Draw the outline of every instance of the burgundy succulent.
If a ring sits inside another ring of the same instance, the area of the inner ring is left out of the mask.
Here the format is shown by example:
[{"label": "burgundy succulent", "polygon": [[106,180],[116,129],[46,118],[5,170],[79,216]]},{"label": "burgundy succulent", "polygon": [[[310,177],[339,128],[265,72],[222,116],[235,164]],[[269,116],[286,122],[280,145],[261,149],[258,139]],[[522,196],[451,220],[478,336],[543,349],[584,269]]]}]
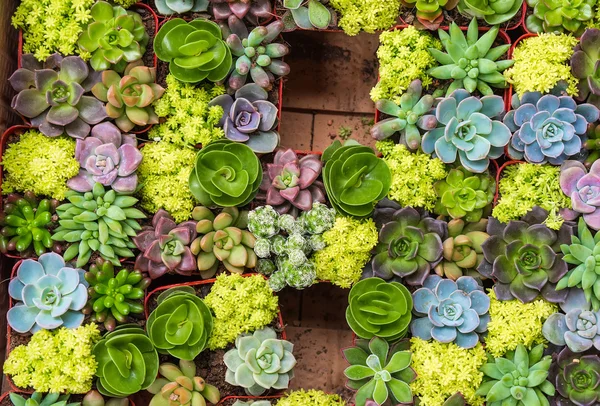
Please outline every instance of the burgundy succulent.
[{"label": "burgundy succulent", "polygon": [[219,21],[228,19],[229,16],[234,15],[238,18],[241,19],[245,18],[251,22],[257,24],[259,18],[268,18],[272,13],[272,6],[270,0],[210,0],[212,6],[212,10],[215,20]]},{"label": "burgundy succulent", "polygon": [[188,277],[197,269],[196,260],[189,247],[191,243],[197,236],[195,221],[186,221],[177,225],[172,218],[166,211],[161,209],[154,215],[151,226],[144,227],[140,233],[132,239],[141,252],[136,259],[135,269],[148,273],[151,278],[155,279],[165,274],[174,272]]},{"label": "burgundy succulent", "polygon": [[121,134],[120,130],[113,124],[109,122],[105,122],[93,127],[90,136],[82,140],[78,139],[76,144],[75,157],[79,161],[81,168],[78,174],[67,182],[68,187],[79,192],[87,192],[92,190],[96,181],[105,186],[111,186],[116,192],[125,193],[133,193],[138,185],[136,170],[142,160],[142,155],[137,148],[137,139],[131,134]]},{"label": "burgundy succulent", "polygon": [[278,150],[275,155],[273,163],[267,165],[268,170],[264,173],[261,190],[266,193],[267,204],[273,206],[280,214],[287,213],[291,210],[296,214],[298,209],[304,211],[310,210],[315,202],[325,203],[325,196],[322,183],[317,181],[322,169],[322,163],[318,155],[307,155],[301,158],[291,149]]},{"label": "burgundy succulent", "polygon": [[592,406],[597,405],[600,400],[600,358],[597,353],[591,351],[580,353],[573,352],[566,346],[558,355],[550,370],[551,382],[555,383],[558,394],[552,399],[551,404],[558,406]]}]

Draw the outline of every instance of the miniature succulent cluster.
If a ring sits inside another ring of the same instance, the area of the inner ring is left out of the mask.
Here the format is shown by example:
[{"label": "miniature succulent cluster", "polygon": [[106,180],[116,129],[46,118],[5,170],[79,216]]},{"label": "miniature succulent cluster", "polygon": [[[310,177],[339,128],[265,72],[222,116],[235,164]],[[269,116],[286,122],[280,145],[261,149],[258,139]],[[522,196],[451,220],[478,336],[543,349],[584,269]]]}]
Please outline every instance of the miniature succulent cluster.
[{"label": "miniature succulent cluster", "polygon": [[448,238],[442,242],[442,260],[434,269],[437,275],[456,281],[459,277],[468,276],[478,279],[484,278],[477,270],[484,258],[482,244],[491,236],[486,232],[488,220],[483,218],[477,222],[468,223],[461,219],[455,219],[448,222]]},{"label": "miniature succulent cluster", "polygon": [[530,32],[536,33],[545,32],[562,32],[571,33],[576,36],[580,36],[583,32],[587,23],[594,18],[596,4],[596,0],[569,1],[550,0],[527,0],[527,5],[533,9],[533,13],[526,18],[525,25]]},{"label": "miniature succulent cluster", "polygon": [[244,18],[253,24],[258,25],[259,19],[271,17],[272,8],[271,3],[267,0],[252,0],[248,1],[242,0],[208,0],[212,7],[212,12],[216,20],[226,20],[232,16],[234,16],[238,19],[244,19]]},{"label": "miniature succulent cluster", "polygon": [[444,18],[443,11],[449,11],[454,9],[460,1],[456,0],[437,0],[429,1],[407,0],[401,0],[402,5],[405,7],[416,8],[416,12],[415,14],[418,22],[425,28],[429,30],[437,30]]},{"label": "miniature succulent cluster", "polygon": [[500,24],[510,20],[516,15],[523,5],[523,0],[498,0],[494,1],[484,0],[463,0],[458,2],[458,10],[463,14],[470,15],[479,19],[484,19],[487,24],[494,25]]}]

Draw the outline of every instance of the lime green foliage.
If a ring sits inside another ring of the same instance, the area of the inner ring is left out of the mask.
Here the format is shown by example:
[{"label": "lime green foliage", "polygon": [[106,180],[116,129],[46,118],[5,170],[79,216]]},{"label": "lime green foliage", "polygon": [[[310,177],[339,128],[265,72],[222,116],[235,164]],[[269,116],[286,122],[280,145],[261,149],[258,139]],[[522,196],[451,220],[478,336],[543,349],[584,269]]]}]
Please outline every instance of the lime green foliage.
[{"label": "lime green foliage", "polygon": [[478,370],[487,360],[484,347],[480,344],[471,349],[464,349],[453,343],[446,344],[435,341],[429,342],[414,337],[410,339],[412,355],[412,361],[411,366],[417,374],[417,378],[410,385],[414,395],[419,398],[421,406],[438,406],[443,404],[446,399],[458,392],[462,394],[470,406],[480,406],[484,404],[484,398],[475,395],[484,375]]},{"label": "lime green foliage", "polygon": [[525,39],[518,44],[513,53],[514,66],[503,72],[507,81],[512,84],[514,89],[519,96],[526,92],[539,91],[547,94],[561,80],[568,84],[567,92],[570,96],[577,94],[577,86],[578,80],[573,76],[569,65],[574,47],[579,41],[571,35],[547,33]]},{"label": "lime green foliage", "polygon": [[3,156],[4,176],[2,187],[2,193],[31,191],[38,196],[49,196],[58,200],[64,199],[65,193],[69,190],[66,184],[67,180],[77,175],[79,171],[79,164],[75,157],[75,140],[69,137],[63,136],[53,138],[47,137],[36,130],[30,130],[21,135],[19,141],[13,144],[9,144],[7,149]]},{"label": "lime green foliage", "polygon": [[362,30],[372,33],[378,30],[383,30],[391,27],[395,24],[399,14],[400,4],[400,0],[388,0],[384,1],[378,0],[331,0],[330,5],[340,13],[340,18],[338,22],[339,27],[344,30],[347,35],[357,35]]},{"label": "lime green foliage", "polygon": [[126,9],[130,8],[132,6],[138,2],[140,0],[112,0],[113,3],[117,5],[119,5]]},{"label": "lime green foliage", "polygon": [[387,198],[398,202],[402,207],[411,206],[417,208],[433,209],[437,200],[437,195],[433,186],[435,182],[444,179],[447,175],[444,163],[440,160],[418,151],[412,154],[403,144],[396,144],[392,141],[382,141],[376,143],[376,148],[383,154],[383,158],[392,172],[392,184]]},{"label": "lime green foliage", "polygon": [[244,277],[238,274],[222,274],[217,277],[216,282],[212,285],[210,293],[204,299],[205,304],[211,309],[214,314],[213,320],[214,324],[213,331],[208,343],[208,348],[212,350],[225,348],[229,343],[233,343],[239,334],[253,332],[272,323],[278,312],[278,299],[270,288],[266,279],[259,275]]},{"label": "lime green foliage", "polygon": [[73,329],[63,327],[59,329],[50,331],[42,329],[34,334],[28,344],[16,347],[10,354],[4,365],[4,373],[10,375],[16,386],[23,388],[32,387],[35,391],[81,394],[86,393],[92,389],[92,379],[96,371],[97,363],[92,353],[92,349],[101,336],[96,324],[92,323]]},{"label": "lime green foliage", "polygon": [[164,142],[153,142],[145,145],[141,150],[143,157],[142,162],[138,168],[138,175],[141,188],[138,193],[141,201],[141,207],[151,213],[155,213],[161,208],[166,210],[174,219],[178,223],[189,219],[195,203],[188,186],[189,176],[194,164],[196,154],[193,149],[183,148]]},{"label": "lime green foliage", "polygon": [[323,239],[326,244],[325,248],[314,253],[313,260],[315,264],[318,280],[326,280],[343,288],[348,288],[360,279],[363,267],[371,257],[371,251],[378,242],[378,233],[374,221],[370,219],[360,220],[348,217],[338,216],[332,229],[322,234]]},{"label": "lime green foliage", "polygon": [[560,173],[560,167],[527,163],[508,165],[502,172],[502,176],[499,183],[499,192],[500,198],[491,215],[503,223],[507,223],[511,220],[518,220],[535,206],[539,206],[548,211],[549,215],[545,223],[550,228],[558,230],[562,224],[564,220],[559,214],[560,208],[571,208],[571,199],[562,192],[559,181]]},{"label": "lime green foliage", "polygon": [[224,137],[224,131],[220,128],[216,127],[223,113],[222,106],[208,107],[208,103],[214,98],[225,93],[225,88],[220,85],[206,84],[202,86],[195,86],[179,81],[170,74],[166,78],[167,87],[165,93],[154,105],[155,112],[160,117],[166,117],[164,123],[153,127],[149,134],[149,139],[166,141],[174,144],[184,146],[200,144],[206,145],[213,141]]},{"label": "lime green foliage", "polygon": [[309,390],[299,389],[301,390],[293,391],[286,395],[277,402],[275,406],[345,406],[346,402],[338,395],[334,394],[328,394],[322,391],[313,389]]},{"label": "lime green foliage", "polygon": [[[53,53],[58,52],[64,56],[73,55],[80,52],[76,44],[84,26],[91,20],[90,9],[96,0],[23,0],[16,11],[12,18],[12,25],[16,28],[22,29],[24,38],[23,53],[32,53],[38,61],[43,61]],[[87,59],[90,55],[81,54],[82,58]]]},{"label": "lime green foliage", "polygon": [[494,292],[490,289],[488,295],[490,299],[490,306],[489,313],[491,320],[488,325],[488,334],[485,340],[486,350],[495,357],[499,357],[510,351],[515,350],[518,344],[524,344],[529,350],[535,345],[545,343],[542,331],[543,322],[551,315],[558,311],[558,307],[554,304],[548,302],[541,297],[529,303],[523,303],[519,300],[503,301],[497,300]]}]

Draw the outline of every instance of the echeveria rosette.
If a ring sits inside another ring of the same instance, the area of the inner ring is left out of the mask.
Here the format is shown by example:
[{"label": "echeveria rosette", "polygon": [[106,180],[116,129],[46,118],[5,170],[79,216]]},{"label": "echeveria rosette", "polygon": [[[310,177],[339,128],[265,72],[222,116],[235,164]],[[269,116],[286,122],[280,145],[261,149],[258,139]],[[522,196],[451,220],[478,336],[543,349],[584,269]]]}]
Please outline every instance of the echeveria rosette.
[{"label": "echeveria rosette", "polygon": [[472,16],[480,19],[484,19],[487,24],[492,25],[497,25],[511,20],[518,12],[521,8],[524,0],[461,0],[458,4],[458,9],[461,14],[471,15]]},{"label": "echeveria rosette", "polygon": [[491,48],[499,32],[499,26],[495,25],[479,38],[477,19],[473,18],[465,35],[456,23],[450,24],[449,33],[439,28],[438,35],[447,52],[447,54],[433,48],[428,48],[431,55],[439,62],[440,66],[430,68],[426,73],[432,77],[443,80],[453,80],[446,92],[446,97],[450,96],[456,89],[465,89],[469,94],[477,90],[484,96],[490,96],[494,94],[492,87],[501,89],[506,88],[507,84],[502,72],[514,64],[513,60],[497,60],[509,50],[511,44],[506,44]]},{"label": "echeveria rosette", "polygon": [[498,300],[508,300],[517,299],[524,303],[529,303],[541,295],[547,300],[554,303],[561,303],[566,299],[567,291],[556,291],[556,285],[559,281],[568,271],[567,265],[559,248],[560,244],[569,242],[573,232],[573,228],[570,224],[564,223],[559,231],[555,231],[540,222],[531,224],[525,221],[511,221],[506,225],[491,217],[488,222],[487,232],[491,236],[482,244],[484,259],[478,269],[483,276],[495,279],[494,291]]},{"label": "echeveria rosette", "polygon": [[237,337],[234,348],[225,353],[223,360],[227,368],[225,381],[231,385],[243,387],[246,393],[252,396],[259,396],[270,389],[287,389],[290,381],[294,375],[293,369],[296,364],[296,360],[293,354],[293,344],[285,340],[277,339],[277,334],[272,328],[266,327],[255,331],[252,335],[244,334]]},{"label": "echeveria rosette", "polygon": [[218,125],[224,130],[226,138],[232,141],[244,143],[257,153],[271,153],[279,145],[280,137],[276,129],[278,114],[278,108],[268,100],[268,94],[265,89],[254,83],[245,85],[236,91],[234,96],[226,94],[218,96],[208,103],[208,107],[217,105],[223,107],[223,114]]},{"label": "echeveria rosette", "polygon": [[11,328],[19,333],[36,332],[42,329],[51,330],[60,327],[75,328],[81,325],[85,315],[81,312],[88,298],[87,289],[87,283],[83,277],[83,270],[66,266],[63,258],[55,253],[45,253],[40,256],[38,260],[28,259],[22,261],[18,268],[16,277],[11,280],[8,287],[9,295],[18,302],[7,311],[7,321]]},{"label": "echeveria rosette", "polygon": [[496,358],[489,361],[480,368],[484,375],[484,381],[475,394],[485,396],[487,406],[499,406],[503,404],[526,405],[549,405],[547,396],[554,396],[555,392],[554,385],[548,380],[549,370],[552,360],[550,355],[543,356],[544,348],[543,344],[533,347],[529,352],[523,344],[519,344],[515,351],[510,351],[503,357]]},{"label": "echeveria rosette", "polygon": [[280,18],[284,21],[285,27],[284,32],[295,31],[297,28],[310,30],[311,29],[327,29],[334,19],[337,21],[335,12],[326,6],[327,2],[323,3],[319,0],[309,0],[307,3],[302,0],[284,0],[281,4],[286,11]]},{"label": "echeveria rosette", "polygon": [[96,71],[102,71],[112,68],[118,72],[122,72],[127,64],[141,59],[146,50],[149,40],[149,36],[146,32],[141,16],[135,12],[126,10],[120,6],[114,6],[104,1],[97,1],[90,10],[91,21],[85,28],[77,43],[80,49],[91,54],[90,65]]},{"label": "echeveria rosette", "polygon": [[63,57],[57,54],[51,55],[43,65],[32,61],[33,56],[23,55],[23,67],[14,72],[9,81],[17,93],[12,100],[11,107],[20,114],[30,119],[32,127],[37,128],[46,136],[55,137],[65,133],[71,137],[83,139],[89,134],[92,125],[98,124],[107,117],[104,104],[94,97],[86,95],[100,78],[95,72],[90,70],[85,61],[76,56]]},{"label": "echeveria rosette", "polygon": [[555,165],[560,165],[568,158],[579,153],[582,146],[581,136],[585,134],[589,123],[597,121],[600,113],[597,107],[587,103],[578,105],[572,97],[566,96],[556,96],[552,94],[543,95],[539,92],[525,92],[520,99],[515,93],[512,99],[512,109],[505,116],[503,121],[514,134],[508,147],[508,154],[512,159],[525,160],[532,163],[549,163]]},{"label": "echeveria rosette", "polygon": [[533,9],[533,13],[527,16],[525,23],[527,30],[533,33],[571,33],[575,36],[580,36],[583,32],[587,22],[589,22],[595,17],[596,0],[526,0],[528,6]]},{"label": "echeveria rosette", "polygon": [[472,96],[465,90],[459,88],[448,97],[441,100],[436,107],[436,115],[439,127],[426,133],[423,138],[421,147],[425,153],[431,154],[435,152],[435,155],[445,163],[450,164],[456,162],[458,157],[462,166],[474,173],[483,173],[488,169],[490,159],[498,159],[504,152],[504,147],[510,142],[511,132],[500,120],[505,111],[503,98],[495,95],[485,96],[480,99]]},{"label": "echeveria rosette", "polygon": [[268,18],[272,16],[272,3],[268,0],[209,0],[212,6],[212,13],[216,21],[226,20],[233,15],[234,16],[239,19],[245,18],[254,25],[258,25],[259,18]]},{"label": "echeveria rosette", "polygon": [[564,348],[558,355],[550,370],[550,375],[558,393],[554,401],[557,406],[595,406],[600,399],[600,357],[591,351],[583,353],[575,353],[568,348]]},{"label": "echeveria rosette", "polygon": [[433,339],[442,343],[454,342],[460,347],[469,349],[475,347],[479,341],[479,334],[485,333],[490,319],[489,313],[490,301],[483,289],[474,278],[467,276],[462,276],[455,281],[444,279],[437,275],[429,275],[425,281],[422,287],[413,293],[414,312],[415,316],[410,325],[412,335],[425,340]]},{"label": "echeveria rosette", "polygon": [[395,212],[392,217],[392,221],[384,224],[379,233],[379,243],[374,249],[374,254],[372,262],[372,267],[375,275],[387,280],[391,279],[395,276],[402,278],[408,284],[414,286],[420,286],[433,268],[441,261],[443,248],[442,242],[447,236],[446,222],[427,217],[422,218],[416,210],[410,207],[406,207]]},{"label": "echeveria rosette", "polygon": [[314,202],[325,203],[325,195],[323,183],[317,180],[321,173],[323,165],[318,155],[306,155],[300,158],[292,149],[279,149],[275,154],[273,163],[267,163],[267,170],[263,175],[263,181],[261,185],[261,191],[266,193],[266,203],[274,208],[278,213],[283,214],[291,212],[296,218],[299,210],[306,212],[311,210]]},{"label": "echeveria rosette", "polygon": [[600,58],[600,29],[596,28],[588,28],[582,35],[580,41],[576,46],[570,62],[572,74],[579,80],[578,87],[578,93],[575,97],[576,101],[591,103],[600,109],[600,63],[598,62]]},{"label": "echeveria rosette", "polygon": [[154,381],[158,373],[159,363],[158,353],[152,342],[141,327],[131,324],[126,324],[117,327],[114,331],[107,334],[94,346],[93,353],[98,364],[96,374],[98,378],[96,384],[98,391],[105,396],[123,398],[148,388]]},{"label": "echeveria rosette", "polygon": [[177,18],[164,22],[154,40],[154,51],[158,59],[169,63],[169,71],[177,80],[187,83],[196,83],[206,79],[212,82],[217,82],[225,79],[229,73],[232,63],[231,50],[221,38],[221,29],[216,23],[202,19],[196,19],[190,22]]},{"label": "echeveria rosette", "polygon": [[419,23],[428,30],[434,30],[438,29],[444,18],[443,12],[453,10],[457,5],[460,0],[401,0],[402,6],[412,9],[416,8],[416,16]]},{"label": "echeveria rosette", "polygon": [[136,170],[142,160],[142,155],[137,148],[137,141],[134,135],[123,134],[116,126],[109,122],[104,122],[93,127],[91,135],[82,140],[78,139],[76,143],[75,156],[81,167],[77,176],[68,180],[67,185],[70,189],[80,192],[88,192],[92,190],[95,183],[97,182],[110,187],[117,192],[124,193],[131,193],[135,192],[138,184]]},{"label": "echeveria rosette", "polygon": [[409,385],[416,377],[415,371],[410,367],[412,355],[406,342],[401,342],[391,346],[387,341],[379,337],[375,337],[370,340],[356,340],[355,346],[343,350],[343,356],[350,365],[343,371],[347,379],[346,387],[356,391],[354,401],[357,406],[369,406],[382,405],[389,401],[395,405],[413,403],[412,391]]},{"label": "echeveria rosette", "polygon": [[213,317],[207,305],[196,294],[193,288],[186,286],[171,288],[161,293],[157,299],[157,306],[148,317],[146,329],[153,346],[162,354],[169,354],[179,359],[191,361],[206,348],[208,341],[213,329]]},{"label": "echeveria rosette", "polygon": [[155,4],[158,14],[168,16],[175,14],[182,14],[190,12],[194,13],[201,12],[205,12],[208,10],[209,0],[155,0]]},{"label": "echeveria rosette", "polygon": [[587,169],[581,162],[570,160],[563,162],[561,167],[560,178],[560,185],[562,190],[566,195],[571,197],[572,208],[573,214],[568,211],[565,213],[569,218],[575,218],[578,214],[582,214],[585,223],[594,230],[600,230],[600,161],[595,161],[590,168],[588,173]]},{"label": "echeveria rosette", "polygon": [[409,325],[412,317],[411,312],[413,305],[411,294],[405,286],[397,282],[387,282],[377,277],[362,279],[351,288],[348,300],[349,304],[346,310],[346,319],[350,327],[357,336],[364,339],[371,339],[376,336],[392,342],[404,337],[408,331]]},{"label": "echeveria rosette", "polygon": [[417,79],[411,83],[405,93],[401,96],[399,105],[392,101],[383,99],[376,102],[376,106],[377,110],[392,117],[380,121],[373,126],[370,131],[371,136],[378,141],[386,139],[397,133],[399,134],[399,142],[407,146],[410,150],[414,151],[418,149],[421,143],[421,130],[428,131],[433,130],[437,125],[437,120],[433,112],[432,107],[434,103],[434,98],[430,95],[422,95],[422,85],[421,80]]}]

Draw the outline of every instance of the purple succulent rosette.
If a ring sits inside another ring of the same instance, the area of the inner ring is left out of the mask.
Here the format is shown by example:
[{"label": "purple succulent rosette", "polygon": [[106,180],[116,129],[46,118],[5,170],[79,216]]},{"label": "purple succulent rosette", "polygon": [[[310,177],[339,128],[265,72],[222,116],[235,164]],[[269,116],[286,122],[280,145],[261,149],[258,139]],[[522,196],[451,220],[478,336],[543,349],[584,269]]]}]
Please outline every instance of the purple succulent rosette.
[{"label": "purple succulent rosette", "polygon": [[278,146],[280,138],[277,132],[273,131],[277,124],[278,108],[272,103],[268,101],[268,94],[266,90],[254,83],[245,85],[235,92],[234,97],[226,94],[218,96],[210,102],[209,106],[220,105],[224,112],[218,125],[223,128],[227,139],[237,142],[244,143],[257,153],[271,153]]},{"label": "purple succulent rosette", "polygon": [[524,303],[528,303],[536,299],[540,294],[547,300],[554,303],[562,303],[568,294],[567,290],[556,291],[556,283],[569,271],[560,249],[560,244],[569,244],[574,231],[574,225],[568,222],[564,222],[560,230],[555,231],[542,224],[547,216],[547,212],[537,206],[520,221],[511,221],[507,224],[503,224],[493,217],[489,218],[487,232],[490,236],[482,245],[484,259],[477,270],[484,276],[495,280],[494,291],[499,300],[510,300],[517,299]]},{"label": "purple succulent rosette", "polygon": [[560,185],[562,190],[567,196],[571,197],[572,210],[569,209],[563,210],[563,217],[571,220],[577,217],[578,214],[582,214],[584,220],[587,225],[595,230],[600,230],[600,161],[595,161],[590,168],[589,172],[581,162],[570,160],[563,162],[561,167],[560,178]]},{"label": "purple succulent rosette", "polygon": [[579,42],[575,48],[570,62],[573,75],[579,80],[578,87],[578,93],[575,97],[577,101],[590,103],[600,108],[600,62],[600,30],[596,28],[589,28],[582,34]]},{"label": "purple succulent rosette", "polygon": [[105,122],[93,127],[90,136],[82,140],[78,139],[76,144],[75,157],[80,164],[81,168],[78,174],[67,182],[67,186],[71,189],[80,192],[87,192],[92,191],[94,184],[97,182],[110,187],[118,193],[132,193],[136,190],[138,183],[136,171],[142,160],[142,154],[137,148],[137,141],[134,135],[126,134],[121,134],[120,130],[113,124],[109,122]]},{"label": "purple succulent rosette", "polygon": [[245,19],[257,26],[259,18],[269,18],[272,14],[272,6],[270,0],[209,0],[212,6],[212,13],[216,21],[226,20],[233,15],[239,19]]},{"label": "purple succulent rosette", "polygon": [[412,335],[425,340],[433,339],[442,343],[454,342],[462,348],[474,348],[479,341],[479,333],[484,333],[490,320],[489,312],[490,298],[484,293],[483,289],[474,278],[467,276],[462,276],[455,281],[444,279],[437,275],[430,275],[426,279],[422,287],[413,293],[414,311],[415,316],[410,326]]},{"label": "purple succulent rosette", "polygon": [[576,353],[565,347],[557,356],[550,369],[550,381],[554,383],[558,393],[551,400],[551,405],[556,406],[596,406],[600,400],[600,356],[592,351],[581,353]]},{"label": "purple succulent rosette", "polygon": [[514,134],[508,146],[508,155],[513,159],[520,160],[524,158],[527,162],[536,163],[549,163],[555,165],[560,165],[568,158],[579,153],[582,146],[582,141],[580,137],[586,133],[588,124],[598,120],[600,113],[597,107],[587,103],[578,105],[572,97],[567,96],[543,95],[539,92],[527,92],[519,99],[517,95],[513,95],[512,104],[513,110],[509,111],[504,118],[504,122]]},{"label": "purple succulent rosette", "polygon": [[155,279],[167,273],[175,273],[189,277],[197,268],[196,259],[189,247],[191,243],[197,236],[195,221],[187,221],[179,224],[175,223],[171,216],[161,208],[154,216],[152,220],[152,226],[147,226],[132,240],[141,252],[136,259],[135,269],[149,274],[150,278]]}]

